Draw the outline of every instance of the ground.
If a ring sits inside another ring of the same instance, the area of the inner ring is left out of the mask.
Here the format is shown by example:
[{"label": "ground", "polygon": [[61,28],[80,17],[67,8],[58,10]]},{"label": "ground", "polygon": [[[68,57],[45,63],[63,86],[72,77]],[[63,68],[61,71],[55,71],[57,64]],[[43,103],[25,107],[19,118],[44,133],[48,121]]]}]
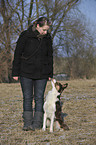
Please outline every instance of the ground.
[{"label": "ground", "polygon": [[[64,117],[65,123],[69,126],[70,130],[68,131],[56,131],[55,128],[53,133],[50,133],[48,128],[44,133],[42,130],[30,131],[22,131],[23,124],[22,113],[22,94],[20,86],[20,84],[18,83],[9,84],[3,83],[0,84],[0,123],[1,141],[0,145],[96,145],[96,79],[93,79],[89,80],[79,80],[59,81],[62,83],[68,83],[68,87],[63,93],[61,99],[63,103],[63,105],[62,109],[66,117]],[[47,92],[51,89],[51,85],[49,80],[46,90],[45,95],[46,97]]]}]

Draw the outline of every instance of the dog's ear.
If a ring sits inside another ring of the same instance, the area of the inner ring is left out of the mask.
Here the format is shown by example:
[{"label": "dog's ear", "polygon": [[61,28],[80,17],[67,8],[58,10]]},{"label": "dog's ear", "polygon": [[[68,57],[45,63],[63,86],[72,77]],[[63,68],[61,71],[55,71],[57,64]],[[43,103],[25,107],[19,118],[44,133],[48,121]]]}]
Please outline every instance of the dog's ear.
[{"label": "dog's ear", "polygon": [[64,90],[65,89],[66,89],[68,85],[68,83],[61,85],[63,87],[60,87],[60,91],[59,89],[60,95]]},{"label": "dog's ear", "polygon": [[65,89],[66,87],[67,89],[68,83],[64,84],[61,86]]}]

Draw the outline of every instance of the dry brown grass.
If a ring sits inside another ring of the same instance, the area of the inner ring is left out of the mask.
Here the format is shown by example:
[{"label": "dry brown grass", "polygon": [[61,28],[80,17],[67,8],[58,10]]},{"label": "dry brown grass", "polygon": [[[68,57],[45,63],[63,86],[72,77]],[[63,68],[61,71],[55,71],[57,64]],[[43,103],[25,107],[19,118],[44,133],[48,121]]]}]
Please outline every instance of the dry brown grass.
[{"label": "dry brown grass", "polygon": [[[49,133],[49,128],[45,133],[41,130],[37,130],[33,132],[31,131],[25,132],[27,131],[22,131],[23,122],[22,117],[22,95],[20,85],[19,83],[13,84],[0,84],[0,112],[0,125],[1,139],[1,143],[0,145],[96,145],[96,79],[91,79],[93,80],[79,80],[63,81],[62,83],[68,82],[69,85],[67,89],[63,92],[62,96],[63,108],[63,112],[67,114],[68,114],[65,118],[65,122],[66,122],[70,129],[69,131],[58,131],[54,130],[54,133]],[[51,88],[50,82],[48,82],[47,87],[45,94],[48,92]]]}]

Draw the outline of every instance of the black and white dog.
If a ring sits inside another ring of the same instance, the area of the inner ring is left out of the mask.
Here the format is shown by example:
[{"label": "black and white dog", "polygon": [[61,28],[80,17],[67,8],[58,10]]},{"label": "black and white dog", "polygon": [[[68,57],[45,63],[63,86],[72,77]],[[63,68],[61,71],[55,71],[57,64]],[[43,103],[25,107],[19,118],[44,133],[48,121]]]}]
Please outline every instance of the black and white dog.
[{"label": "black and white dog", "polygon": [[56,122],[58,122],[59,127],[64,129],[65,130],[69,130],[68,126],[65,124],[64,123],[62,116],[62,112],[60,100],[60,96],[63,91],[68,85],[69,84],[63,84],[63,85],[60,83],[55,81],[57,80],[53,79],[51,81],[52,86],[52,90],[48,92],[47,97],[46,95],[46,100],[43,107],[44,107],[44,115],[43,124],[43,128],[42,128],[45,132],[46,128],[46,123],[48,118],[49,119],[51,120],[50,128],[50,132],[53,132],[53,127],[54,121],[56,118]]}]

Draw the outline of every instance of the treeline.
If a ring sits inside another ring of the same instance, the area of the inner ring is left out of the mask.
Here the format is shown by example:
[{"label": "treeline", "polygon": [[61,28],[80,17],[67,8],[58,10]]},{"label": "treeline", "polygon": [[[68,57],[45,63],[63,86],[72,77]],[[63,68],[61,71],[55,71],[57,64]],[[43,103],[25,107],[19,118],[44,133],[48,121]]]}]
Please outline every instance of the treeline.
[{"label": "treeline", "polygon": [[60,73],[64,73],[68,74],[71,78],[81,78],[79,77],[85,78],[83,77],[89,78],[94,77],[96,74],[96,49],[94,45],[94,42],[96,39],[93,35],[91,35],[86,26],[85,19],[82,15],[78,9],[78,6],[80,2],[80,0],[65,0],[67,1],[61,0],[30,0],[30,2],[29,2],[25,0],[0,0],[0,54],[0,82],[12,82],[13,80],[11,75],[12,63],[14,51],[18,37],[22,31],[28,28],[32,23],[36,19],[41,16],[45,16],[49,18],[52,22],[52,26],[50,30],[53,39],[54,57],[54,74]]},{"label": "treeline", "polygon": [[83,58],[75,57],[74,56],[69,58],[67,56],[66,58],[60,57],[55,57],[54,60],[54,73],[55,75],[60,74],[67,74],[70,79],[87,79],[96,78],[96,57],[92,57],[91,59],[85,58]]}]

